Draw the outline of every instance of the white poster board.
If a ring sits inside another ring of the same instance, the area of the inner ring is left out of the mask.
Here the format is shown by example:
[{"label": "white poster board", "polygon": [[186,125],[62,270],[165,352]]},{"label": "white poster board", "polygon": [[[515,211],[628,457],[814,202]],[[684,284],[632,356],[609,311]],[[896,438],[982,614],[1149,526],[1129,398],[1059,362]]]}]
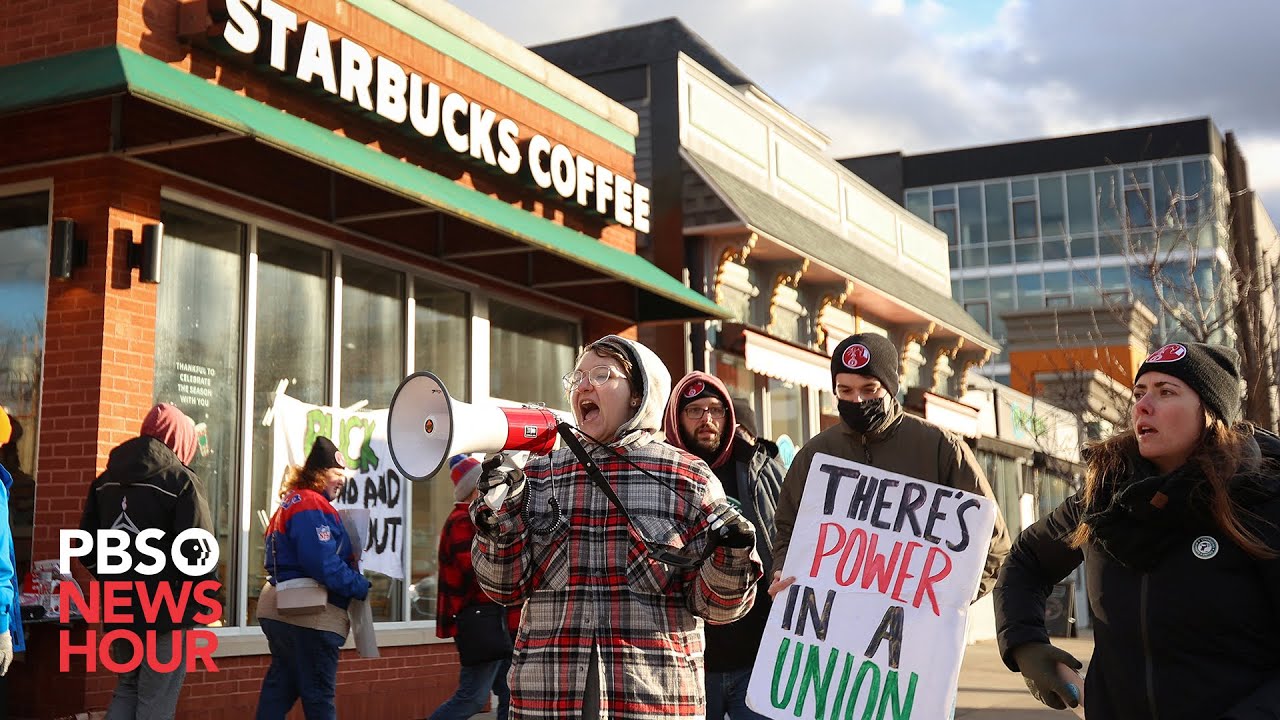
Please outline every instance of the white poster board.
[{"label": "white poster board", "polygon": [[813,457],[782,574],[798,580],[775,598],[750,681],[747,703],[758,712],[772,718],[857,718],[939,720],[947,718],[952,709],[963,652],[968,607],[978,589],[996,517],[996,504],[987,498],[819,453]]},{"label": "white poster board", "polygon": [[[332,440],[356,474],[347,483],[334,505],[338,509],[365,509],[369,510],[368,529],[360,569],[373,571],[398,579],[404,579],[403,553],[407,530],[407,488],[409,481],[402,478],[392,462],[386,436],[388,410],[350,412],[339,408],[311,405],[282,394],[276,397],[273,413],[274,419],[272,477],[281,480],[285,469],[289,464],[303,465],[316,435],[322,435]],[[273,491],[273,508],[278,501]]]}]

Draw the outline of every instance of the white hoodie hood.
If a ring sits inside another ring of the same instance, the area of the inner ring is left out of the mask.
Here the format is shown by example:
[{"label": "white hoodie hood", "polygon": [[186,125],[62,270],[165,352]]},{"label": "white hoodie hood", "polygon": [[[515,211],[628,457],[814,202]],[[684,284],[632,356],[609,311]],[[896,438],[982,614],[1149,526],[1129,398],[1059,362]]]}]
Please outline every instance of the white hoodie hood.
[{"label": "white hoodie hood", "polygon": [[639,431],[657,434],[661,432],[664,411],[671,390],[671,376],[665,365],[653,351],[641,343],[614,335],[610,335],[600,339],[611,341],[620,345],[628,351],[640,377],[643,381],[643,388],[632,388],[640,391],[641,401],[636,413],[620,426],[614,444],[624,444],[634,440],[632,434]]}]

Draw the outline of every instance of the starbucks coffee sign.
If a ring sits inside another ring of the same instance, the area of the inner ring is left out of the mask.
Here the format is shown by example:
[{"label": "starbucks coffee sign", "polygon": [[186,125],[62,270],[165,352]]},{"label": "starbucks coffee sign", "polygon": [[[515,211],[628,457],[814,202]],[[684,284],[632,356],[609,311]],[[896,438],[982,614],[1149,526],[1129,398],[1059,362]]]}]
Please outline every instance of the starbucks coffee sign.
[{"label": "starbucks coffee sign", "polygon": [[220,36],[230,50],[265,61],[271,68],[316,86],[348,103],[427,139],[441,139],[454,152],[465,155],[512,177],[525,171],[537,186],[643,234],[649,232],[650,190],[536,133],[526,138],[517,122],[455,92],[443,93],[438,85],[345,37],[334,38],[330,30],[315,21],[300,21],[296,13],[273,0],[225,0],[225,17]]}]

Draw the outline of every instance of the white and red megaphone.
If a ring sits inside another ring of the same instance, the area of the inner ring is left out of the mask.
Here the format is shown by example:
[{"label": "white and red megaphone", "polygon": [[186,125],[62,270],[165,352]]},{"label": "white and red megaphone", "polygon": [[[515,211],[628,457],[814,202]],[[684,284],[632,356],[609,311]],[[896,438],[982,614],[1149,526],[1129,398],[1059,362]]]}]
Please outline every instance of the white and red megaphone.
[{"label": "white and red megaphone", "polygon": [[494,404],[470,404],[452,398],[439,378],[431,372],[421,371],[405,377],[393,396],[389,411],[388,443],[393,461],[403,475],[415,481],[427,480],[437,473],[449,457],[462,453],[524,451],[537,455],[549,454],[558,444],[557,426],[559,419],[553,412],[543,407],[504,407]]}]

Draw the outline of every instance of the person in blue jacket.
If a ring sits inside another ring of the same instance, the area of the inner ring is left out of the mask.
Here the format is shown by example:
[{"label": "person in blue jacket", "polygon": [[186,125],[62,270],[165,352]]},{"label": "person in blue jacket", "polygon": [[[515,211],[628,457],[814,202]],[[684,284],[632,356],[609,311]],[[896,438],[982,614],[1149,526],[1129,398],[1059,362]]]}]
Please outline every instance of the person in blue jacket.
[{"label": "person in blue jacket", "polygon": [[[339,651],[351,629],[347,609],[351,599],[366,599],[371,584],[358,569],[354,549],[338,512],[331,504],[351,474],[342,454],[327,437],[317,437],[303,467],[290,466],[280,493],[281,503],[266,529],[264,566],[269,575],[258,601],[257,616],[268,642],[272,660],[262,684],[256,715],[258,720],[282,720],[300,697],[306,720],[331,720],[336,718],[335,695]],[[327,591],[327,604],[308,614],[280,613],[278,601],[281,582],[291,587],[322,585]]]},{"label": "person in blue jacket", "polygon": [[[19,580],[15,572],[15,560],[14,541],[9,522],[9,493],[13,480],[9,472],[0,464],[0,676],[7,674],[15,653],[25,651],[25,642],[21,618]],[[11,424],[5,409],[0,406],[0,445],[8,444],[11,434]]]}]

